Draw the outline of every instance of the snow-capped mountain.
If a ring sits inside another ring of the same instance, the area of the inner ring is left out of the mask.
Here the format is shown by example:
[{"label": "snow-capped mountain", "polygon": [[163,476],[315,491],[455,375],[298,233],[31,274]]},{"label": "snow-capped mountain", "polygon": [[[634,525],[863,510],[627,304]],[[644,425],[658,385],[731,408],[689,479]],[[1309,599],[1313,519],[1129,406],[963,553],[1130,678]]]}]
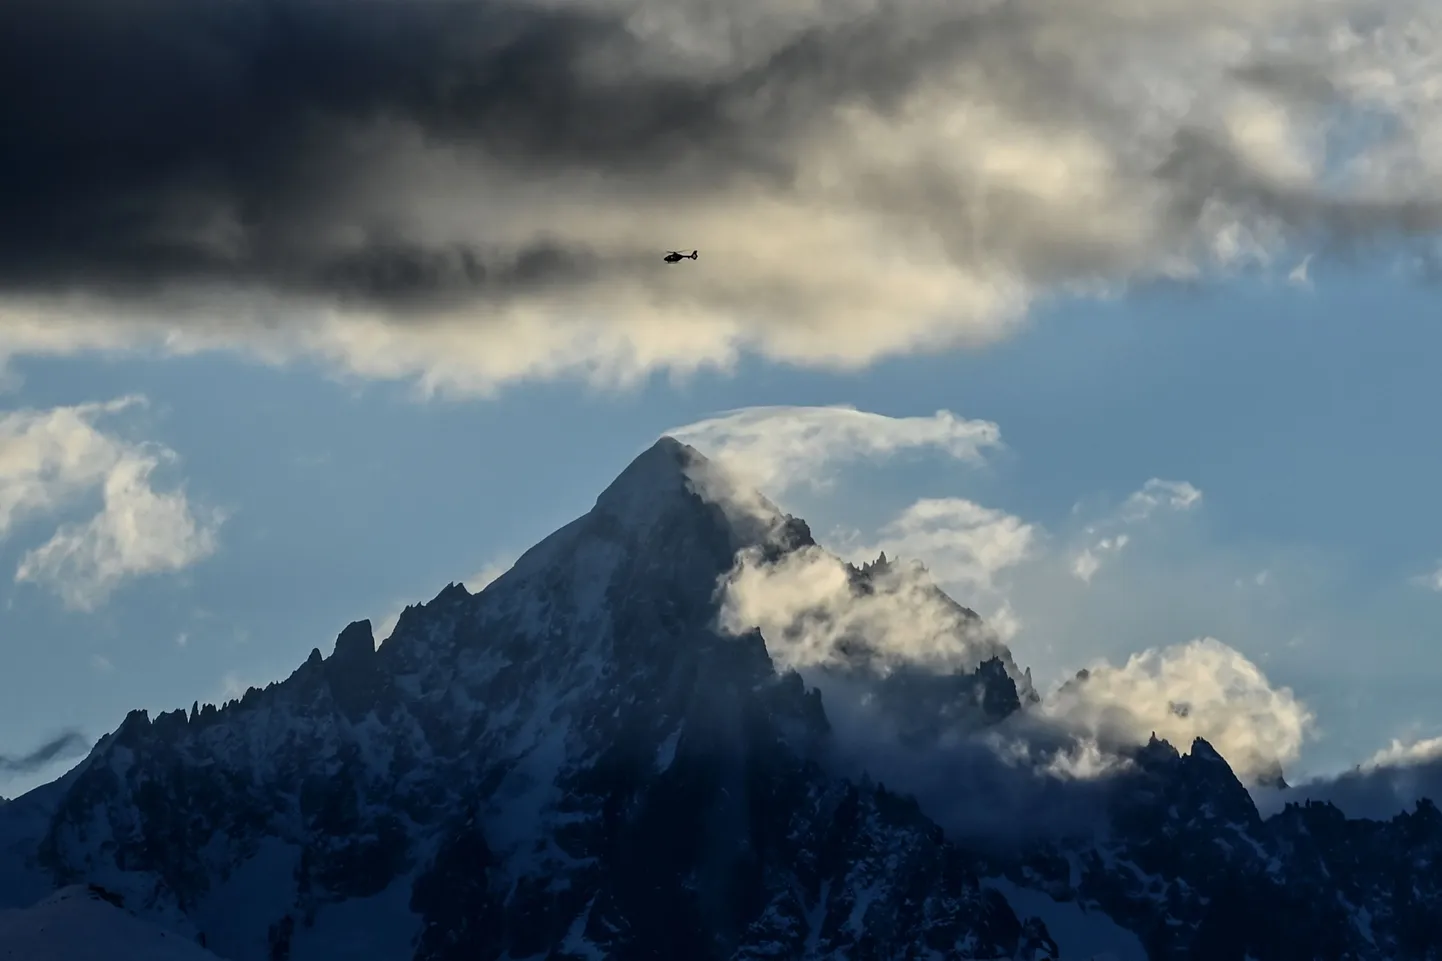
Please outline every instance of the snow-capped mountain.
[{"label": "snow-capped mountain", "polygon": [[[1442,818],[1430,804],[1386,823],[1344,820],[1334,807],[1294,808],[1265,822],[1224,761],[1201,740],[1184,756],[1156,741],[1095,795],[1102,819],[1088,834],[1019,832],[1015,843],[979,845],[945,832],[922,803],[836,763],[838,734],[821,693],[777,662],[760,632],[722,630],[718,592],[743,554],[771,564],[820,551],[805,524],[729,482],[693,449],[666,438],[635,459],[585,515],[544,540],[478,595],[452,584],[427,604],[409,608],[379,648],[365,620],[342,630],[329,658],[316,651],[287,679],[224,706],[129,717],[66,777],[0,809],[0,899],[66,885],[96,883],[153,924],[227,959],[718,959],[1147,958],[1435,958]],[[867,702],[912,751],[924,751],[944,733],[1002,724],[1037,700],[1028,676],[971,612],[949,600],[940,628],[974,660],[945,671],[881,664],[864,631],[853,631],[814,676],[866,686]],[[887,591],[886,563],[845,570],[849,592]]]}]

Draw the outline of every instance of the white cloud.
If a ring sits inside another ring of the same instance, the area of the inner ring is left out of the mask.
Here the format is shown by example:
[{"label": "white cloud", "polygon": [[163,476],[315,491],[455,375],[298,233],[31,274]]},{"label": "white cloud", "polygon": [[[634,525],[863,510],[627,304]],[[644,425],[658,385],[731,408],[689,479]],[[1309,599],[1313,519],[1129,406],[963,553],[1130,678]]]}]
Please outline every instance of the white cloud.
[{"label": "white cloud", "polygon": [[[1190,483],[1151,478],[1141,488],[1129,496],[1121,507],[1113,515],[1099,519],[1086,527],[1083,534],[1090,538],[1105,530],[1114,531],[1121,527],[1138,525],[1150,520],[1159,511],[1187,512],[1198,506],[1203,493]],[[1130,542],[1131,536],[1126,533],[1112,533],[1089,541],[1072,552],[1071,574],[1084,583],[1089,583],[1102,567],[1107,557],[1119,554]]]},{"label": "white cloud", "polygon": [[820,548],[808,547],[767,563],[756,550],[743,552],[722,587],[721,626],[734,634],[760,628],[773,658],[782,666],[797,668],[838,664],[860,656],[883,671],[898,663],[919,664],[940,668],[971,668],[996,651],[996,639],[932,586],[931,580],[911,565],[895,564],[872,570],[868,587],[859,590],[850,566]]},{"label": "white cloud", "polygon": [[475,594],[482,591],[514,565],[514,559],[509,560],[494,561],[487,564],[475,573],[463,579],[462,583],[470,593]]},{"label": "white cloud", "polygon": [[1288,276],[1287,281],[1292,286],[1307,290],[1311,290],[1313,286],[1310,276],[1310,266],[1314,255],[1309,254],[1295,266]]},{"label": "white cloud", "polygon": [[871,558],[883,551],[895,558],[922,561],[939,581],[985,592],[993,591],[998,573],[1021,563],[1030,557],[1036,541],[1036,529],[1016,516],[960,498],[919,499],[881,529],[881,538],[866,554]]},{"label": "white cloud", "polygon": [[1100,661],[1089,668],[1089,677],[1067,683],[1043,700],[1041,712],[1071,730],[1107,744],[1144,744],[1153,732],[1184,751],[1195,736],[1207,739],[1243,779],[1271,773],[1275,765],[1295,762],[1315,718],[1287,687],[1275,688],[1259,668],[1239,652],[1209,637],[1165,649],[1150,649],[1131,656],[1121,668]]},{"label": "white cloud", "polygon": [[1000,447],[1000,433],[995,423],[964,419],[944,409],[929,417],[890,417],[845,406],[821,407],[777,407],[744,408],[665,432],[719,462],[767,495],[779,497],[798,485],[825,486],[830,480],[832,467],[861,460],[881,460],[909,450],[930,449],[962,462],[979,463],[987,450]]},{"label": "white cloud", "polygon": [[219,513],[193,509],[182,489],[161,493],[152,486],[151,475],[162,463],[177,460],[173,451],[154,445],[132,443],[96,428],[95,421],[143,403],[141,398],[130,397],[107,403],[10,412],[0,415],[0,539],[11,534],[19,521],[60,511],[97,488],[103,499],[102,511],[85,521],[62,524],[44,544],[25,553],[15,574],[16,580],[43,584],[76,609],[89,610],[103,602],[120,583],[135,576],[180,571],[215,552]]},{"label": "white cloud", "polygon": [[[802,664],[827,661],[849,633],[860,628],[899,635],[880,642],[889,659],[940,663],[973,657],[970,638],[953,650],[954,611],[931,604],[928,585],[935,582],[982,616],[988,626],[987,641],[1016,639],[1031,614],[1015,590],[1014,578],[1044,570],[1065,557],[1069,576],[1088,583],[1107,559],[1131,545],[1138,528],[1162,512],[1188,512],[1201,503],[1202,493],[1191,483],[1152,478],[1112,511],[1084,525],[1079,532],[1058,537],[1013,514],[960,497],[920,499],[908,506],[870,535],[846,534],[844,556],[861,564],[883,553],[894,561],[886,589],[875,596],[853,597],[844,564],[824,553],[804,553],[776,566],[742,562],[727,585],[726,611],[732,627],[759,626],[769,638],[785,636],[783,662]],[[1000,431],[994,423],[964,420],[945,410],[932,418],[890,418],[849,408],[782,408],[743,409],[669,432],[739,470],[746,481],[765,487],[763,493],[832,482],[835,467],[861,459],[885,459],[911,449],[935,447],[962,461],[979,462],[988,448],[1000,446]],[[901,631],[882,623],[892,613],[908,625]],[[737,503],[742,497],[729,487],[715,498]],[[910,569],[916,562],[926,567],[925,577]]]},{"label": "white cloud", "polygon": [[1003,597],[998,603],[991,606],[984,614],[985,623],[998,640],[1004,643],[1009,643],[1019,634],[1022,624],[1009,599]]},{"label": "white cloud", "polygon": [[[995,575],[1026,560],[1033,547],[1036,530],[1016,517],[963,498],[918,499],[862,544],[851,543],[845,553],[859,563],[884,553],[902,561],[923,561],[930,576],[917,578],[906,564],[894,565],[883,594],[857,602],[843,590],[846,578],[842,561],[819,555],[763,572],[744,567],[733,585],[732,612],[746,621],[756,616],[772,625],[793,625],[798,612],[816,603],[829,610],[824,631],[811,624],[795,643],[818,650],[794,654],[803,659],[828,657],[839,636],[858,622],[880,623],[882,609],[901,611],[911,599],[922,605],[914,637],[888,640],[884,646],[933,660],[953,628],[954,614],[946,610],[931,611],[927,584],[935,581],[968,589],[970,603],[978,592],[998,602],[984,614],[998,623],[997,634],[1017,629],[1015,615],[994,591]],[[944,409],[929,417],[891,417],[839,405],[835,407],[763,407],[742,409],[665,432],[696,447],[725,472],[725,478],[713,478],[708,497],[762,515],[764,508],[748,503],[747,490],[754,487],[766,495],[779,495],[798,487],[823,488],[833,483],[836,467],[859,461],[885,461],[909,451],[930,450],[966,464],[982,463],[988,450],[1001,449],[1000,431],[993,422],[966,419]]]},{"label": "white cloud", "polygon": [[216,530],[221,519],[217,513],[198,517],[183,491],[159,493],[150,485],[150,475],[159,462],[150,458],[127,457],[118,462],[103,482],[104,509],[86,522],[61,526],[45,544],[26,553],[16,571],[16,580],[48,584],[72,607],[88,611],[107,598],[120,583],[136,576],[179,571],[213,554],[216,548]]},{"label": "white cloud", "polygon": [[[998,651],[1018,630],[1018,607],[996,575],[1039,554],[1029,524],[965,501],[917,504],[889,528],[919,534],[909,544],[922,559],[943,558],[935,567],[956,583],[968,583],[995,602],[996,613],[980,626],[932,588],[930,578],[917,567],[895,561],[869,572],[871,581],[862,587],[852,569],[820,548],[808,548],[767,563],[759,552],[744,552],[722,587],[722,627],[734,633],[759,627],[777,664],[802,669],[867,661],[883,672],[904,663],[940,670],[967,669]],[[1296,761],[1315,724],[1311,711],[1288,688],[1275,686],[1247,656],[1213,638],[1133,654],[1119,667],[1095,660],[1085,682],[1072,681],[1045,697],[1032,720],[1003,733],[992,749],[1037,763],[1056,776],[1087,779],[1117,769],[1124,748],[1144,744],[1153,733],[1186,751],[1196,736],[1210,741],[1245,782],[1268,776]],[[956,595],[972,605],[971,595]]]},{"label": "white cloud", "polygon": [[144,402],[140,398],[129,397],[103,404],[90,404],[44,410],[18,410],[0,415],[0,537],[7,535],[15,524],[33,514],[50,511],[99,484],[121,458],[121,443],[93,427],[93,420],[103,415],[116,413]]},{"label": "white cloud", "polygon": [[101,673],[113,673],[115,669],[113,663],[103,656],[99,654],[93,654],[90,660],[91,665],[93,669]]},{"label": "white cloud", "polygon": [[1088,583],[1100,567],[1100,562],[1088,548],[1074,558],[1072,566],[1072,572],[1076,578]]},{"label": "white cloud", "polygon": [[[1313,724],[1312,714],[1287,688],[1276,688],[1246,655],[1212,638],[1163,649],[1152,648],[1131,656],[1120,669],[1098,661],[1085,684],[1071,684],[1044,701],[1041,713],[1081,739],[1048,761],[1058,774],[1074,777],[1101,774],[1115,767],[1117,747],[1144,743],[1153,732],[1185,750],[1196,736],[1207,738],[1244,779],[1273,773],[1276,765],[1294,763]],[[1009,641],[1021,632],[1023,622],[1043,604],[1068,647],[1054,655],[1066,659],[1086,651],[1087,639],[1068,628],[1066,616],[1056,613],[1070,603],[1046,575],[1020,593],[1010,574],[1040,575],[1060,564],[1067,576],[1088,582],[1106,557],[1116,555],[1135,541],[1138,529],[1164,511],[1187,512],[1200,505],[1202,493],[1192,484],[1152,479],[1117,509],[1079,530],[1088,545],[1077,553],[1071,538],[1051,535],[1018,517],[961,499],[918,501],[885,526],[877,546],[889,554],[925,562],[949,592],[986,614],[993,637]],[[906,600],[920,612],[908,616],[901,606],[885,612],[906,626],[900,637],[888,638],[887,649],[899,660],[940,662],[925,639],[935,635],[927,605]],[[833,620],[846,595],[833,592],[825,600],[791,571],[792,579],[771,579],[763,585],[807,610],[824,609]],[[838,642],[809,622],[801,637],[827,651]],[[785,605],[775,597],[765,599],[776,609]],[[800,568],[815,575],[813,563]]]},{"label": "white cloud", "polygon": [[1203,493],[1191,484],[1183,481],[1171,481],[1152,478],[1128,498],[1121,513],[1121,521],[1133,523],[1149,519],[1159,508],[1177,511],[1191,510],[1201,499]]},{"label": "white cloud", "polygon": [[1442,759],[1442,736],[1408,742],[1393,739],[1388,747],[1381,749],[1360,765],[1360,769],[1365,772],[1385,768],[1408,767],[1432,762]]},{"label": "white cloud", "polygon": [[[1055,533],[1018,516],[959,497],[919,500],[873,531],[843,536],[846,556],[862,562],[884,550],[893,563],[872,594],[858,589],[846,565],[820,550],[806,550],[770,564],[744,554],[723,587],[724,626],[733,631],[759,627],[779,664],[802,668],[848,660],[865,647],[883,668],[905,662],[945,669],[971,665],[994,652],[997,642],[1014,645],[1020,661],[1047,676],[1070,676],[1063,670],[1103,656],[1121,668],[1098,661],[1088,684],[1069,687],[1044,704],[1041,720],[1067,733],[1061,749],[1048,734],[1010,746],[1067,777],[1088,777],[1115,767],[1118,747],[1144,743],[1153,732],[1185,750],[1198,735],[1213,744],[1245,780],[1276,773],[1276,765],[1295,765],[1313,729],[1313,713],[1290,689],[1272,684],[1250,654],[1311,629],[1312,600],[1334,574],[1314,551],[1230,550],[1211,541],[1201,526],[1162,522],[1198,512],[1204,493],[1186,481],[1152,478],[1121,502],[1091,514],[1079,506]],[[762,435],[752,456],[782,486],[813,464],[841,463],[823,450],[810,461],[770,455]],[[930,579],[900,560],[921,562],[957,601],[983,614],[987,630],[979,631],[927,588]],[[1259,586],[1285,582],[1295,604],[1279,591],[1233,591],[1238,582]],[[1169,647],[1159,645],[1201,634],[1204,639]],[[1109,563],[1116,567],[1106,578],[1096,576]]]},{"label": "white cloud", "polygon": [[1130,537],[1126,534],[1121,534],[1114,537],[1104,537],[1091,546],[1083,549],[1074,556],[1071,568],[1072,574],[1079,580],[1088,583],[1101,567],[1103,555],[1119,552],[1129,543]]}]

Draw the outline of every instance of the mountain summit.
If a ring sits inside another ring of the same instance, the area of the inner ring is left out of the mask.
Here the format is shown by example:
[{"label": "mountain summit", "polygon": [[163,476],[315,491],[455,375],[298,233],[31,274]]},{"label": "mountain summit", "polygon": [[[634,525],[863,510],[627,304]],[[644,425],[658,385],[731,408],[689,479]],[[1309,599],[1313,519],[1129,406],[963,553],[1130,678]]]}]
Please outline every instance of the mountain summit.
[{"label": "mountain summit", "polygon": [[699,451],[670,437],[662,437],[651,447],[635,458],[597,498],[595,509],[644,531],[669,509],[685,505],[696,486],[692,476],[711,469],[711,464]]},{"label": "mountain summit", "polygon": [[[0,879],[24,877],[31,889],[100,884],[134,913],[231,961],[500,961],[504,959],[862,959],[1075,958],[1110,950],[1116,957],[1209,958],[1406,957],[1439,899],[1435,870],[1415,867],[1442,845],[1435,808],[1384,826],[1299,808],[1264,823],[1222,759],[1202,741],[1185,757],[1159,741],[1110,790],[1103,833],[978,851],[944,832],[917,801],[836,766],[840,735],[816,688],[773,656],[790,633],[826,620],[808,607],[799,627],[783,618],[767,636],[743,624],[722,629],[723,596],[742,568],[765,575],[807,563],[840,565],[847,599],[884,597],[898,575],[886,561],[856,569],[824,554],[806,528],[686,445],[664,437],[635,459],[582,516],[544,539],[477,595],[456,584],[405,612],[379,648],[365,620],[342,629],[328,658],[317,649],[286,679],[224,705],[130,716],[67,776],[0,808]],[[886,661],[875,619],[839,629],[835,654],[810,676],[866,687],[865,699],[936,777],[952,755],[926,753],[965,728],[1018,716],[1036,696],[1002,644],[988,638],[977,660],[942,672]],[[959,631],[976,630],[976,616],[926,585],[902,599],[944,603]],[[1369,927],[1320,907],[1346,895]],[[1267,933],[1303,923],[1299,954]],[[955,773],[946,796],[964,804],[975,783]],[[1382,875],[1409,871],[1406,892],[1389,894]],[[1306,900],[1288,899],[1292,885],[1306,883]],[[1022,817],[999,804],[993,818]]]}]

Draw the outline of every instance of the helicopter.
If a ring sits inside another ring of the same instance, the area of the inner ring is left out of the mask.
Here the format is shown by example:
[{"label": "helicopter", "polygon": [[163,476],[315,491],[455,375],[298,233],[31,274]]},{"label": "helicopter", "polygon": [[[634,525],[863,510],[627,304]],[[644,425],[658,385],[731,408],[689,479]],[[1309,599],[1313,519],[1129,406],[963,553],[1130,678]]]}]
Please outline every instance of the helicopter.
[{"label": "helicopter", "polygon": [[695,249],[689,254],[683,254],[675,250],[667,252],[669,253],[662,259],[669,264],[673,264],[685,259],[698,260],[698,253]]}]

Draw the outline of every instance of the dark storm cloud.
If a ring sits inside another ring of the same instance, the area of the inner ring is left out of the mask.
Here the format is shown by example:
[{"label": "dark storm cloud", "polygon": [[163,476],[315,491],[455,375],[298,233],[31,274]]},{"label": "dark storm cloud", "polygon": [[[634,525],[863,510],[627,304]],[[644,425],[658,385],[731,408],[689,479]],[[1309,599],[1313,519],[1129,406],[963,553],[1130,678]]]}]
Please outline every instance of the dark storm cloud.
[{"label": "dark storm cloud", "polygon": [[359,224],[371,237],[342,251],[324,244],[324,230],[347,221],[368,164],[386,159],[373,133],[384,123],[412,124],[425,137],[529,165],[642,164],[727,135],[715,93],[700,85],[625,79],[597,87],[584,76],[583,57],[597,50],[628,46],[619,22],[587,11],[468,0],[15,0],[0,10],[0,125],[8,143],[0,155],[0,283],[9,291],[77,286],[123,289],[186,279],[274,285],[284,289],[409,302],[425,290],[510,288],[545,282],[589,260],[584,251],[432,248],[393,236],[382,223]]},{"label": "dark storm cloud", "polygon": [[489,258],[466,244],[447,247],[427,246],[397,238],[389,240],[373,240],[358,251],[343,253],[319,266],[309,278],[294,278],[336,293],[344,300],[387,303],[400,307],[439,306],[477,291],[498,295],[587,280],[596,275],[598,258],[588,251],[541,244],[512,252],[506,261]]},{"label": "dark storm cloud", "polygon": [[[419,240],[365,210],[378,188],[371,173],[392,159],[392,138],[413,134],[428,147],[450,147],[532,179],[588,170],[624,176],[653,175],[676,187],[714,190],[736,173],[786,180],[788,143],[828,104],[853,96],[880,104],[906,90],[935,57],[945,57],[971,30],[963,25],[910,37],[900,21],[880,13],[842,25],[803,30],[759,61],[708,74],[648,66],[648,48],[626,28],[621,9],[485,0],[13,0],[0,9],[0,123],[6,141],[0,159],[0,284],[11,294],[77,289],[131,294],[186,280],[267,288],[414,307],[431,297],[498,296],[591,277],[605,255],[556,243],[517,250],[502,244],[441,244]],[[364,239],[340,245],[332,237],[350,227]]]},{"label": "dark storm cloud", "polygon": [[[1318,24],[1306,0],[1096,0],[1077,5],[1043,0],[372,0],[7,0],[0,8],[0,295],[14,353],[113,343],[271,311],[267,325],[313,323],[304,337],[272,337],[269,356],[309,351],[379,376],[410,372],[480,387],[539,372],[726,363],[741,350],[791,362],[853,365],[927,346],[991,339],[1045,293],[1210,273],[1218,251],[1259,247],[1269,254],[1329,253],[1436,231],[1442,221],[1427,143],[1442,120],[1424,89],[1433,39],[1422,0],[1343,0],[1346,10],[1382,25],[1333,44],[1346,19]],[[1381,120],[1347,142],[1365,154],[1368,191],[1333,189],[1331,146],[1317,147],[1322,121],[1353,109]],[[491,317],[493,341],[462,359],[440,323],[399,348],[395,329],[345,327],[363,313],[367,320],[436,315],[471,338],[473,316]],[[668,246],[705,247],[702,264],[661,271],[654,258]],[[253,349],[258,330],[236,327],[186,343]],[[562,317],[588,323],[588,349],[545,326]],[[318,308],[344,308],[326,331]]]},{"label": "dark storm cloud", "polygon": [[24,774],[34,772],[59,759],[84,753],[88,746],[84,737],[77,731],[65,731],[26,754],[17,756],[0,755],[0,774]]}]

